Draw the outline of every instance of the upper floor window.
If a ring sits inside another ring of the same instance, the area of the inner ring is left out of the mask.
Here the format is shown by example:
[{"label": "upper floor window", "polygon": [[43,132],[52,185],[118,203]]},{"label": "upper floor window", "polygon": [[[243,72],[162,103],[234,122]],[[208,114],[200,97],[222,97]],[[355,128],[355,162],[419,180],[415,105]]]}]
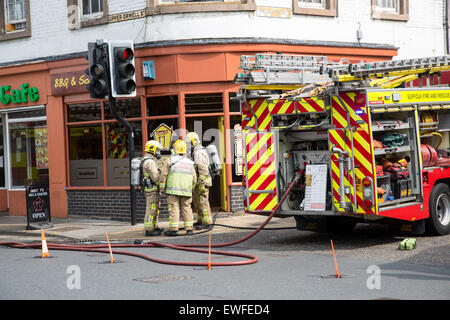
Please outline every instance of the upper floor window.
[{"label": "upper floor window", "polygon": [[102,16],[103,12],[103,1],[101,0],[83,0],[82,3],[82,13],[83,17],[85,17]]},{"label": "upper floor window", "polygon": [[255,0],[147,0],[148,13],[151,14],[180,13],[194,12],[223,11],[252,11],[256,10]]},{"label": "upper floor window", "polygon": [[71,30],[75,29],[79,29],[83,27],[90,27],[90,26],[108,23],[108,0],[67,0],[68,16],[68,26]]},{"label": "upper floor window", "polygon": [[376,9],[379,10],[390,12],[398,12],[399,2],[398,0],[376,0]]},{"label": "upper floor window", "polygon": [[326,1],[324,0],[299,0],[298,3],[299,6],[309,8],[318,8],[325,9],[326,7]]},{"label": "upper floor window", "polygon": [[31,35],[30,27],[30,23],[29,0],[0,0],[0,40],[6,40],[24,37]]},{"label": "upper floor window", "polygon": [[315,15],[324,16],[329,16],[333,17],[337,16],[337,0],[293,0],[293,14]]},{"label": "upper floor window", "polygon": [[409,0],[371,0],[372,10],[372,19],[394,20],[403,21],[408,21],[409,17]]}]

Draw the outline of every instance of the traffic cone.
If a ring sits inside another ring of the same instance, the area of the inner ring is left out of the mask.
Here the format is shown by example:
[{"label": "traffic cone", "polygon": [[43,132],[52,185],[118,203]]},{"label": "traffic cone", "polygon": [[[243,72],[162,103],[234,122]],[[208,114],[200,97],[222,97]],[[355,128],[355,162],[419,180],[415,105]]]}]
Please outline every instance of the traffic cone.
[{"label": "traffic cone", "polygon": [[42,251],[42,256],[41,258],[49,257],[49,253],[47,245],[47,243],[44,232],[43,228],[41,228],[41,233]]}]

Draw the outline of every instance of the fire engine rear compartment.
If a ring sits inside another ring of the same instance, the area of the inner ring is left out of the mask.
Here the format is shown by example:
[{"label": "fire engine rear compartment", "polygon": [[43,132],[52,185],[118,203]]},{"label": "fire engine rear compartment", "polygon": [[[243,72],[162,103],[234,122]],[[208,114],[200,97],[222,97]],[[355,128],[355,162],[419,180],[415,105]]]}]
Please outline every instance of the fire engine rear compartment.
[{"label": "fire engine rear compartment", "polygon": [[[350,210],[338,211],[339,204],[333,201],[332,178],[333,172],[331,168],[333,146],[330,142],[329,133],[334,127],[328,113],[272,116],[277,167],[277,195],[281,195],[295,174],[301,174],[300,182],[283,204],[278,216],[306,216],[310,217],[343,216],[376,220],[383,217],[383,212],[423,204],[422,168],[427,172],[439,166],[431,160],[434,155],[447,157],[450,153],[449,132],[449,114],[447,110],[435,110],[431,112],[427,107],[407,107],[395,109],[383,108],[368,108],[370,114],[368,126],[371,133],[371,141],[365,141],[371,145],[372,152],[367,162],[373,164],[373,197],[374,214],[357,210],[362,202],[355,201],[354,206],[349,206]],[[345,193],[358,193],[364,198],[361,174],[355,173],[354,186],[344,186]],[[321,193],[321,202],[307,205],[307,189],[313,189],[314,180],[322,184],[314,190]],[[437,153],[430,155],[430,159],[426,156],[425,149],[428,144],[433,145]],[[357,173],[361,165],[353,163],[343,170],[352,169]],[[325,172],[326,176],[316,177],[320,172]],[[352,132],[359,129],[353,127]],[[303,127],[298,124],[303,123]]]}]

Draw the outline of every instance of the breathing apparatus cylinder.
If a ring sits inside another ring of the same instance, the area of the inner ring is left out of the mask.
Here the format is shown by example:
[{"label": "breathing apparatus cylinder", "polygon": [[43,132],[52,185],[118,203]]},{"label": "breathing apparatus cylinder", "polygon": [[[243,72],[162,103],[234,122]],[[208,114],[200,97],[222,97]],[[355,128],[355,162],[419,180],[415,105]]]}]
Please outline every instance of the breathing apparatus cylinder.
[{"label": "breathing apparatus cylinder", "polygon": [[131,183],[131,185],[135,186],[139,186],[140,184],[141,177],[140,176],[140,167],[142,159],[141,157],[136,157],[131,160],[131,168],[130,172],[131,178],[130,177]]},{"label": "breathing apparatus cylinder", "polygon": [[222,167],[218,151],[215,145],[211,143],[206,148],[208,152],[210,159],[210,169],[212,173],[212,175],[220,175],[222,170]]}]

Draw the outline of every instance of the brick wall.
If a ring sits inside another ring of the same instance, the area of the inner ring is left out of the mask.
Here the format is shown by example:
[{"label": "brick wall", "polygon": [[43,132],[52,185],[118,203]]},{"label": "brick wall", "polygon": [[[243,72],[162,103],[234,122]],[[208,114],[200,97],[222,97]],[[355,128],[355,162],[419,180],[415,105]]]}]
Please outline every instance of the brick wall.
[{"label": "brick wall", "polygon": [[[91,217],[121,221],[130,221],[131,217],[130,204],[130,192],[126,190],[71,190],[67,192],[68,198],[68,212],[69,216],[72,215],[87,216]],[[143,192],[137,192],[136,197],[136,219],[138,223],[142,223],[145,215],[145,196]],[[167,202],[165,197],[161,197],[161,204],[160,214],[161,218],[168,215],[167,208]]]},{"label": "brick wall", "polygon": [[[130,221],[131,217],[130,204],[130,193],[126,190],[67,190],[68,206],[68,215],[73,215],[115,220],[118,221]],[[235,212],[244,211],[243,196],[243,187],[239,186],[232,186],[230,190],[231,202],[231,212]],[[142,223],[145,215],[145,195],[141,192],[137,192],[136,197],[136,219],[138,223]],[[168,217],[167,202],[166,197],[161,197],[160,217],[164,219]]]},{"label": "brick wall", "polygon": [[231,212],[245,211],[244,210],[244,199],[243,192],[244,188],[241,186],[231,186],[230,189],[230,208]]}]

